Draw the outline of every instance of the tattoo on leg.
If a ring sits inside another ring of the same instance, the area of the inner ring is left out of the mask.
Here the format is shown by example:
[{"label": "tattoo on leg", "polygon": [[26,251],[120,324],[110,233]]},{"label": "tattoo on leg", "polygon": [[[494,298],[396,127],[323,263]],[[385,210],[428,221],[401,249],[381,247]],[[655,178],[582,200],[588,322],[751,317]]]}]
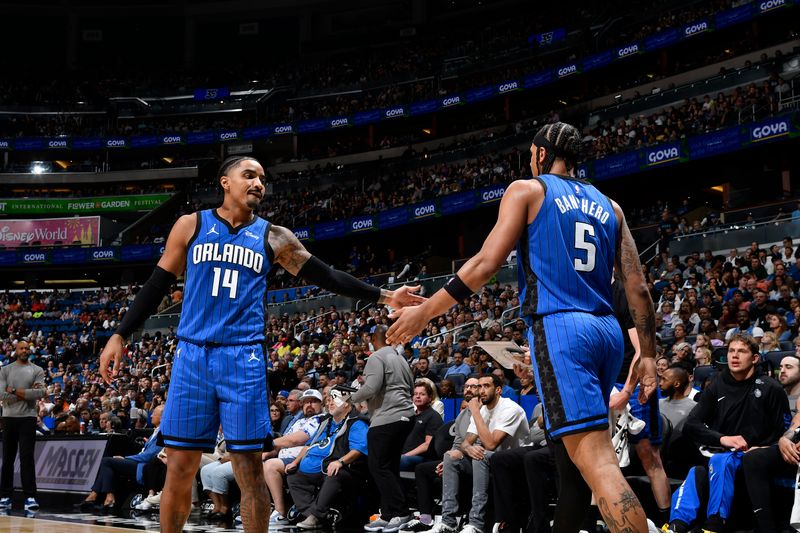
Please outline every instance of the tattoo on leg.
[{"label": "tattoo on leg", "polygon": [[[636,533],[637,529],[632,522],[632,516],[639,513],[644,514],[642,507],[635,495],[630,489],[626,489],[622,494],[620,500],[614,503],[613,511],[604,497],[598,498],[598,507],[611,533]],[[620,515],[615,517],[615,513]]]}]

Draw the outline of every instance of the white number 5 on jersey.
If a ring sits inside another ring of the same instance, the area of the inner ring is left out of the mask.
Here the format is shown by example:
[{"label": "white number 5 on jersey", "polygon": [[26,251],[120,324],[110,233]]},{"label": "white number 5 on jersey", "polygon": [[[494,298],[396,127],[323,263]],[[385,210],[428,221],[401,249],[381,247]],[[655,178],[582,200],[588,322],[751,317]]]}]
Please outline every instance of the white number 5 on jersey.
[{"label": "white number 5 on jersey", "polygon": [[574,260],[574,267],[576,271],[583,272],[591,272],[595,267],[596,246],[591,242],[587,242],[587,235],[595,238],[595,228],[589,224],[581,222],[575,222],[575,249],[586,251],[586,261],[577,256]]}]

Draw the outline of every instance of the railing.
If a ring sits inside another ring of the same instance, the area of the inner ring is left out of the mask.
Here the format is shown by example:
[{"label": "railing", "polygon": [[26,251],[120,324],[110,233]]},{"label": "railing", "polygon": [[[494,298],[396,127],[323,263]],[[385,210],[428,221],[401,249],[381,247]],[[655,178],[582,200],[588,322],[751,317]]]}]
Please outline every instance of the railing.
[{"label": "railing", "polygon": [[[293,329],[293,333],[296,339],[298,332],[298,327],[302,325],[310,322],[314,322],[320,318],[333,314],[338,313],[337,309],[332,311],[329,311],[302,321],[296,324]],[[302,331],[304,331],[308,328],[306,328]]]},{"label": "railing", "polygon": [[167,367],[169,365],[167,364],[163,364],[152,368],[151,371],[151,378],[155,377],[156,373],[156,370]]},{"label": "railing", "polygon": [[521,305],[518,305],[505,310],[501,315],[500,320],[503,327],[512,324],[516,322],[517,318],[513,318],[512,320],[505,321],[504,318],[505,317],[512,314],[516,311],[521,309]]},{"label": "railing", "polygon": [[433,340],[439,338],[443,338],[448,335],[454,335],[458,332],[468,327],[480,323],[477,321],[472,321],[455,327],[450,330],[427,337],[421,341],[421,346],[428,346],[432,344]]}]

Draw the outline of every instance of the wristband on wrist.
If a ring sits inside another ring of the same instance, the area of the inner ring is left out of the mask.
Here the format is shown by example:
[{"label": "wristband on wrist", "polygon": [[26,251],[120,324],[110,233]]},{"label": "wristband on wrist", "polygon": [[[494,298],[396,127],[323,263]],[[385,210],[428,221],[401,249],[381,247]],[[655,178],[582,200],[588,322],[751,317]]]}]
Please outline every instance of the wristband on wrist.
[{"label": "wristband on wrist", "polygon": [[459,303],[472,296],[473,292],[460,278],[457,274],[446,283],[443,288],[454,300]]}]

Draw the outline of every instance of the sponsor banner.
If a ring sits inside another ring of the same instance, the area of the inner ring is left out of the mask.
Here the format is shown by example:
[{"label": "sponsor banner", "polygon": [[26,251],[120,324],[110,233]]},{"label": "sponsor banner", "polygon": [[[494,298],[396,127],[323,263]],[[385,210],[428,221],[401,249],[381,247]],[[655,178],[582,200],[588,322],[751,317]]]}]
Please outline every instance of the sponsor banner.
[{"label": "sponsor banner", "polygon": [[[354,125],[359,125],[372,123],[377,122],[381,120],[386,116],[385,114],[388,109],[386,110],[372,110],[355,113],[352,120]],[[394,118],[393,116],[388,118]]]},{"label": "sponsor banner", "polygon": [[650,148],[643,149],[644,157],[644,167],[650,167],[663,166],[673,164],[679,162],[682,156],[680,144],[676,142],[657,146]]},{"label": "sponsor banner", "polygon": [[11,150],[13,145],[11,144],[14,142],[10,139],[0,139],[0,150]]},{"label": "sponsor banner", "polygon": [[470,90],[465,93],[465,97],[468,103],[478,102],[486,100],[491,98],[495,96],[495,86],[486,86],[476,89]]},{"label": "sponsor banner", "polygon": [[479,190],[479,203],[484,204],[499,202],[501,200],[506,188],[505,183],[500,185],[495,185]]},{"label": "sponsor banner", "polygon": [[27,199],[0,199],[0,214],[67,214],[101,212],[115,212],[148,211],[156,208],[168,200],[172,196],[168,194],[143,194],[144,195],[76,198]]},{"label": "sponsor banner", "polygon": [[[104,439],[74,439],[66,440],[49,439],[35,441],[34,460],[36,472],[36,484],[38,489],[52,490],[56,491],[89,492],[96,478],[108,441]],[[14,464],[13,483],[14,488],[21,489],[20,465],[18,456]],[[2,464],[2,454],[0,454],[0,464]]]},{"label": "sponsor banner", "polygon": [[34,249],[32,250],[18,251],[17,259],[19,263],[28,264],[46,263],[48,259],[48,255],[44,250],[38,249]]},{"label": "sponsor banner", "polygon": [[217,138],[220,142],[235,141],[241,139],[241,132],[234,130],[224,130],[217,133]]},{"label": "sponsor banner", "polygon": [[194,99],[197,101],[207,101],[224,99],[230,96],[230,89],[226,87],[221,88],[199,88],[194,90]]},{"label": "sponsor banner", "polygon": [[576,176],[580,179],[588,180],[589,176],[589,168],[587,164],[579,164],[577,167],[576,172]]},{"label": "sponsor banner", "polygon": [[766,13],[782,8],[786,7],[790,4],[790,0],[765,0],[758,3],[758,9],[760,14]]},{"label": "sponsor banner", "polygon": [[376,228],[375,222],[371,216],[363,216],[359,217],[355,217],[348,220],[347,226],[348,232],[352,233],[356,233],[368,231],[374,231]]},{"label": "sponsor banner", "polygon": [[349,117],[338,117],[334,118],[330,118],[328,126],[332,129],[350,126],[352,125],[350,121]]},{"label": "sponsor banner", "polygon": [[444,97],[440,99],[440,103],[442,108],[447,108],[456,106],[460,105],[464,103],[464,98],[460,95],[449,95],[451,96]]},{"label": "sponsor banner", "polygon": [[750,126],[748,128],[748,134],[747,142],[756,143],[762,143],[776,140],[781,138],[790,136],[792,132],[791,116],[787,116],[769,119]]},{"label": "sponsor banner", "polygon": [[146,136],[134,136],[130,138],[130,146],[133,148],[141,148],[158,146],[160,144],[159,140],[159,136],[153,135],[148,135]]},{"label": "sponsor banner", "polygon": [[714,22],[717,29],[720,29],[735,25],[747,21],[752,17],[754,12],[753,9],[754,3],[746,3],[746,4],[720,12],[716,14]]},{"label": "sponsor banner", "polygon": [[497,88],[497,94],[504,94],[510,92],[521,90],[521,83],[517,80],[510,80],[505,82],[498,85]]},{"label": "sponsor banner", "polygon": [[106,247],[100,248],[91,248],[86,250],[89,261],[96,262],[114,261],[117,257],[117,252],[118,248]]},{"label": "sponsor banner", "polygon": [[644,39],[644,46],[646,50],[650,51],[666,47],[678,42],[681,38],[681,31],[677,28],[672,28],[657,33]]},{"label": "sponsor banner", "polygon": [[271,133],[274,135],[280,135],[291,134],[295,132],[294,128],[292,124],[276,124],[271,126]]},{"label": "sponsor banner", "polygon": [[531,35],[528,38],[528,44],[537,44],[543,47],[549,46],[565,39],[567,34],[566,28],[558,28],[550,31]]},{"label": "sponsor banner", "polygon": [[408,112],[406,107],[402,106],[396,106],[387,108],[382,111],[382,119],[392,119],[404,117],[408,116]]},{"label": "sponsor banner", "polygon": [[38,246],[50,246],[58,244],[84,244],[97,246],[99,242],[99,235],[100,217],[89,217],[58,218],[44,219],[13,219],[0,221],[0,245],[8,247],[31,246],[34,242]]},{"label": "sponsor banner", "polygon": [[43,149],[44,145],[44,139],[40,138],[17,138],[14,144],[14,148],[17,150],[39,150]]},{"label": "sponsor banner", "polygon": [[440,209],[443,215],[447,215],[470,210],[476,207],[476,194],[472,191],[467,192],[458,193],[445,196],[440,199]]},{"label": "sponsor banner", "polygon": [[569,63],[571,64],[564,65],[560,67],[556,70],[556,74],[559,79],[574,75],[579,74],[580,71],[577,63]]},{"label": "sponsor banner", "polygon": [[411,211],[411,219],[416,220],[435,216],[437,214],[435,202],[431,201],[432,202],[427,202],[415,204],[409,207]]},{"label": "sponsor banner", "polygon": [[65,137],[61,138],[55,138],[45,139],[45,147],[48,149],[56,149],[54,150],[63,149],[69,149],[70,147],[69,139]]},{"label": "sponsor banner", "polygon": [[186,142],[189,144],[210,144],[216,142],[216,135],[214,131],[206,131],[202,132],[191,132],[187,134],[187,138]]},{"label": "sponsor banner", "polygon": [[633,43],[617,48],[614,52],[615,59],[623,59],[640,54],[642,51],[640,44],[638,43]]},{"label": "sponsor banner", "polygon": [[740,137],[739,128],[734,127],[688,138],[687,143],[689,154],[692,159],[697,159],[730,152],[740,148]]},{"label": "sponsor banner", "polygon": [[425,114],[434,112],[438,110],[440,106],[438,100],[429,100],[410,104],[410,114],[412,115]]},{"label": "sponsor banner", "polygon": [[174,145],[185,144],[186,140],[185,136],[175,133],[168,134],[163,134],[158,137],[159,144],[164,145]]},{"label": "sponsor banner", "polygon": [[681,33],[683,38],[688,38],[710,31],[712,28],[710,21],[706,19],[700,19],[688,24],[683,26]]},{"label": "sponsor banner", "polygon": [[109,149],[122,148],[128,148],[128,139],[120,137],[114,137],[112,138],[106,138],[104,141],[104,147]]},{"label": "sponsor banner", "polygon": [[303,241],[307,241],[311,240],[311,228],[307,226],[303,227],[299,227],[292,230],[294,234],[299,240]]},{"label": "sponsor banner", "polygon": [[582,61],[582,71],[589,71],[604,67],[613,62],[615,58],[614,53],[610,50],[609,50],[589,56]]},{"label": "sponsor banner", "polygon": [[597,180],[601,180],[635,172],[640,169],[639,162],[639,155],[636,151],[603,158],[594,162],[594,169],[593,178]]},{"label": "sponsor banner", "polygon": [[523,85],[525,89],[530,89],[538,87],[543,86],[552,82],[554,78],[553,71],[551,70],[536,73],[526,76],[523,80]]},{"label": "sponsor banner", "polygon": [[271,133],[271,126],[258,126],[246,128],[243,130],[242,135],[243,139],[247,140],[251,140],[268,138]]},{"label": "sponsor banner", "polygon": [[407,224],[410,220],[409,215],[409,208],[403,207],[399,207],[378,213],[378,223],[381,229],[386,229]]},{"label": "sponsor banner", "polygon": [[310,120],[299,123],[298,128],[299,132],[302,133],[322,131],[329,127],[329,119],[316,119],[314,120]]},{"label": "sponsor banner", "polygon": [[120,260],[125,261],[147,261],[152,259],[157,253],[158,247],[150,244],[142,244],[140,245],[133,245],[125,246],[120,249]]},{"label": "sponsor banner", "polygon": [[85,263],[87,259],[87,250],[83,248],[56,248],[52,250],[50,259],[52,264],[78,264]]},{"label": "sponsor banner", "polygon": [[335,238],[344,236],[346,227],[345,221],[341,220],[318,224],[314,226],[314,236],[315,240],[322,240]]},{"label": "sponsor banner", "polygon": [[82,137],[72,138],[72,149],[77,150],[96,150],[101,149],[104,145],[103,139],[99,138]]}]

